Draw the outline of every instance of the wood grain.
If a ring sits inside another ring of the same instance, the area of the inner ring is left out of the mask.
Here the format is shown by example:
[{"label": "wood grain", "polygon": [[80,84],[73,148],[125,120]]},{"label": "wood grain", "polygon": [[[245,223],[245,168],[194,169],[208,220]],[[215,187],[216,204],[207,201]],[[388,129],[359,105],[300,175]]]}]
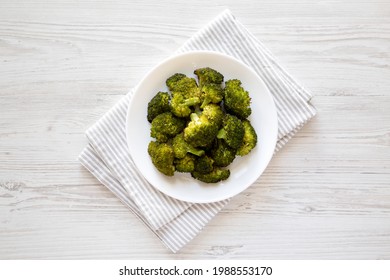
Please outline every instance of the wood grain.
[{"label": "wood grain", "polygon": [[[386,1],[234,1],[196,1],[190,5],[176,1],[53,1],[49,3],[38,1],[0,1],[0,259],[83,259],[87,258],[168,259],[390,259],[390,4]],[[263,177],[245,192],[236,197],[190,244],[177,254],[171,254],[149,230],[103,186],[79,165],[77,156],[87,142],[83,132],[102,115],[154,65],[169,55],[195,32],[225,8],[230,8],[237,18],[278,57],[282,64],[314,94],[313,102],[319,114],[275,156]]]}]

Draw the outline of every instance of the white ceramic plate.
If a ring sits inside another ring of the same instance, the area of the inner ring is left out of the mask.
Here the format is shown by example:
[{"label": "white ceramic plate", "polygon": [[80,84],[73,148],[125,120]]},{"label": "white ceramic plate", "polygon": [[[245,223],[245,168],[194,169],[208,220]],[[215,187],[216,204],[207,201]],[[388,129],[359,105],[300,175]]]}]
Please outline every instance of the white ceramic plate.
[{"label": "white ceramic plate", "polygon": [[[274,152],[277,138],[277,114],[273,99],[261,78],[249,67],[234,58],[220,53],[205,51],[195,51],[170,57],[151,70],[142,80],[136,88],[128,109],[126,133],[128,145],[132,159],[141,173],[151,185],[167,195],[180,200],[197,203],[206,203],[220,201],[231,197],[243,191],[257,180],[266,168]],[[251,107],[253,112],[249,118],[258,135],[258,144],[249,154],[243,157],[237,157],[229,167],[231,174],[227,180],[214,184],[206,184],[192,178],[190,174],[176,172],[173,177],[164,176],[153,165],[148,154],[147,149],[149,142],[153,140],[150,136],[150,124],[147,120],[147,104],[158,91],[168,91],[165,83],[166,79],[175,73],[181,73],[196,78],[192,71],[201,67],[211,67],[224,75],[225,81],[234,78],[240,79],[244,88],[249,92],[252,99]]]}]

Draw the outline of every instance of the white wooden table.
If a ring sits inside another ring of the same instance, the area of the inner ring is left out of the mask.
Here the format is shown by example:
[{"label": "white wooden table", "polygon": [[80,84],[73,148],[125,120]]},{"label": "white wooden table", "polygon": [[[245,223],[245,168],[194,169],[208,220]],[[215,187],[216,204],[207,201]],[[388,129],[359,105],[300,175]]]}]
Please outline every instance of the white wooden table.
[{"label": "white wooden table", "polygon": [[[386,1],[235,1],[194,1],[190,4],[179,1],[60,1],[0,0],[0,259],[101,259],[105,258],[160,259],[268,258],[273,259],[390,259],[390,3]],[[77,162],[77,155],[87,143],[84,132],[143,76],[146,71],[173,52],[197,30],[226,8],[230,9],[243,24],[270,48],[291,73],[313,92],[318,114],[273,160],[262,179],[232,201],[190,244],[177,254],[170,253],[160,242],[122,203]]]}]

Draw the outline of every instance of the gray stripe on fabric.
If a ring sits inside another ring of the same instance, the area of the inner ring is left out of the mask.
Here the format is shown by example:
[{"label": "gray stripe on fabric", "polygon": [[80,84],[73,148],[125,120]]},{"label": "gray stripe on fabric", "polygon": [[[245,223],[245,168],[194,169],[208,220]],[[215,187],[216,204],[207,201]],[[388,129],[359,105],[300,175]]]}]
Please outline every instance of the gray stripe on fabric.
[{"label": "gray stripe on fabric", "polygon": [[[115,156],[119,154],[123,154],[123,150],[119,150],[119,145],[120,145],[115,137],[111,137],[114,142],[109,142],[108,148],[112,149],[109,154],[115,158],[116,165],[120,173],[119,178],[124,178],[124,182],[123,182],[125,186],[132,185],[132,188],[136,190],[134,199],[137,204],[147,215],[146,217],[151,223],[157,229],[172,219],[173,218],[169,217],[167,211],[154,211],[154,213],[150,211],[154,206],[156,210],[166,205],[166,209],[174,207],[167,202],[169,201],[162,202],[162,194],[154,191],[153,187],[146,183],[141,184],[141,177],[134,168],[127,168],[123,167],[122,163],[123,161]],[[103,127],[107,129],[106,131],[110,132],[112,136],[116,136],[116,131],[110,126],[106,127],[106,123],[101,123],[101,127],[98,126],[96,130],[100,132],[100,134],[104,134]],[[138,180],[135,184],[130,181],[130,178]]]},{"label": "gray stripe on fabric", "polygon": [[[238,40],[232,35],[231,38],[240,48],[238,49],[245,49],[248,55],[243,57],[243,60],[247,61],[250,65],[254,66],[257,71],[261,72],[267,83],[273,93],[278,92],[281,94],[277,95],[276,96],[280,97],[279,101],[286,105],[285,109],[291,106],[295,106],[290,102],[294,100],[286,98],[285,94],[286,90],[290,90],[284,87],[283,81],[279,80],[281,82],[279,83],[275,81],[275,73],[271,67],[260,67],[257,65],[267,65],[268,63],[260,53],[259,54],[255,53],[248,49],[247,44],[242,43],[243,40]],[[292,112],[288,108],[285,112],[287,116],[286,120],[289,124],[289,128],[294,127],[294,123],[300,122],[296,115],[292,114]],[[229,22],[221,22],[221,24],[226,24],[225,28],[233,30],[236,30],[236,26]],[[256,58],[257,58],[259,63],[255,63],[250,55],[251,54]],[[233,33],[238,35],[236,36],[240,36],[240,32]]]}]

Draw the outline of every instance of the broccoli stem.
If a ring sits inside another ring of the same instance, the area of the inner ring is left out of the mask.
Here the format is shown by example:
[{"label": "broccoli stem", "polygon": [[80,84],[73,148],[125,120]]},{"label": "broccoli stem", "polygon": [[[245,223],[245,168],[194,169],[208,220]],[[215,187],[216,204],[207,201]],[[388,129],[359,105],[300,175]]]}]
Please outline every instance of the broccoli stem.
[{"label": "broccoli stem", "polygon": [[194,98],[189,98],[184,101],[183,105],[188,106],[193,106],[199,103],[199,101],[200,101],[198,97],[192,97]]},{"label": "broccoli stem", "polygon": [[198,103],[197,105],[195,105],[194,109],[196,114],[198,114],[198,116],[201,115],[202,111]]},{"label": "broccoli stem", "polygon": [[219,130],[216,137],[219,139],[225,139],[226,137],[226,133],[225,128],[224,130],[223,128]]},{"label": "broccoli stem", "polygon": [[193,148],[189,148],[187,152],[195,155],[200,157],[200,156],[204,155],[205,152],[202,150],[197,149]]},{"label": "broccoli stem", "polygon": [[204,109],[203,108],[211,102],[211,99],[210,98],[206,96],[203,102],[200,107],[200,108]]},{"label": "broccoli stem", "polygon": [[191,121],[198,121],[199,119],[199,117],[197,113],[191,113],[190,116]]}]

